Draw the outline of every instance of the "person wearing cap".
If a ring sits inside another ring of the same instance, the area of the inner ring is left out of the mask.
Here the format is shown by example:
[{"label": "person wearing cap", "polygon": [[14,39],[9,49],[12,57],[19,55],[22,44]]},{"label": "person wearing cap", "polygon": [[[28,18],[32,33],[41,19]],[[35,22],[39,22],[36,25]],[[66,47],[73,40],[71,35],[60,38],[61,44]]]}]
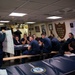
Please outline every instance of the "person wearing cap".
[{"label": "person wearing cap", "polygon": [[5,35],[5,30],[2,30],[2,33],[0,33],[0,68],[2,66],[3,60],[3,44],[2,46],[4,39],[5,41],[6,33]]}]

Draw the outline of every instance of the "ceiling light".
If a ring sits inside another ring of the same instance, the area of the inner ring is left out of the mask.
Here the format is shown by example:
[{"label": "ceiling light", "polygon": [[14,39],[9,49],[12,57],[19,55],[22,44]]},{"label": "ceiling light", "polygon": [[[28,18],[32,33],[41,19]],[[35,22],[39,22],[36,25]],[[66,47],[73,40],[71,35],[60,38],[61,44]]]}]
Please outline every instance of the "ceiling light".
[{"label": "ceiling light", "polygon": [[11,21],[0,21],[2,23],[9,23]]},{"label": "ceiling light", "polygon": [[11,12],[13,13],[9,14],[9,16],[13,16],[22,17],[28,14],[24,13],[19,13]]},{"label": "ceiling light", "polygon": [[47,17],[47,19],[59,19],[63,17],[55,16],[49,16],[51,17]]},{"label": "ceiling light", "polygon": [[25,22],[28,24],[34,24],[36,22]]}]

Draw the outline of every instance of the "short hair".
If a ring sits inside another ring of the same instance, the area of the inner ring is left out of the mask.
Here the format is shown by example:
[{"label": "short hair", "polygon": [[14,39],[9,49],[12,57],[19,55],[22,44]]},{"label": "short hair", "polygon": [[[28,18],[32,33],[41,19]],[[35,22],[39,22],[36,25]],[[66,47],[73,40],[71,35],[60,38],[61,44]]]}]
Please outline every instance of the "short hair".
[{"label": "short hair", "polygon": [[34,37],[34,35],[37,36],[35,34],[31,35]]},{"label": "short hair", "polygon": [[35,35],[34,33],[33,35]]},{"label": "short hair", "polygon": [[23,34],[26,35],[27,37],[27,34]]},{"label": "short hair", "polygon": [[18,29],[19,29],[19,27],[15,28]]},{"label": "short hair", "polygon": [[47,36],[45,35],[47,34],[43,33],[40,35],[44,35]]},{"label": "short hair", "polygon": [[34,36],[32,35],[28,37],[32,37],[34,40]]},{"label": "short hair", "polygon": [[71,34],[74,38],[74,34],[70,32],[69,34]]}]

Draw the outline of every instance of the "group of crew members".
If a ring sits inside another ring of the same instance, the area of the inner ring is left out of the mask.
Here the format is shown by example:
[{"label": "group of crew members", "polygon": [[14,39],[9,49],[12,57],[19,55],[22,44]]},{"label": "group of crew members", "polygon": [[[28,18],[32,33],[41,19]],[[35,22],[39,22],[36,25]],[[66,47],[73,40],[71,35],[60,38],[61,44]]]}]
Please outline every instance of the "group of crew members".
[{"label": "group of crew members", "polygon": [[[48,38],[45,33],[42,33],[40,38],[36,37],[36,35],[35,34],[27,36],[25,33],[22,39],[21,36],[22,33],[18,28],[17,31],[13,33],[13,39],[14,45],[22,45],[29,44],[28,48],[25,48],[22,52],[23,55],[31,55],[38,54],[42,52],[45,53],[49,53],[54,50],[55,51],[59,51],[60,54],[64,54],[65,51],[69,51],[70,52],[75,53],[75,42],[74,35],[71,33],[69,33],[69,38],[64,42],[62,46],[61,47],[61,42],[56,38],[52,35],[51,34]],[[3,48],[2,44],[5,38],[5,33],[3,29],[1,34],[0,32],[0,67],[2,65],[3,53]],[[15,50],[15,56],[19,56],[20,54],[20,50]]]},{"label": "group of crew members", "polygon": [[[22,45],[29,44],[28,48],[25,49],[22,54],[25,55],[23,54],[27,55],[32,54],[37,54],[42,52],[45,53],[50,53],[52,51],[59,51],[61,55],[63,52],[63,55],[65,51],[67,51],[75,53],[75,41],[73,33],[69,33],[69,38],[68,39],[64,41],[63,45],[61,47],[61,41],[60,41],[52,35],[51,34],[48,38],[45,33],[42,33],[40,38],[36,37],[36,35],[35,34],[27,36],[28,35],[24,34],[23,38],[19,40],[19,37],[17,36],[15,36],[14,44],[17,45],[24,44]],[[17,40],[18,40],[18,41],[17,42]],[[15,43],[15,41],[16,41],[16,42]]]}]

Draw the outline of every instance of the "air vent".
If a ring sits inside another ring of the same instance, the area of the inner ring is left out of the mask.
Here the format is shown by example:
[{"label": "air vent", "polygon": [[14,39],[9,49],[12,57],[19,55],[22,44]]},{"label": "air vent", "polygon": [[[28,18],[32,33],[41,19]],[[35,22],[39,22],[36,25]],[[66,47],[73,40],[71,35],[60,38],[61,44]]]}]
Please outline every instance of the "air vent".
[{"label": "air vent", "polygon": [[51,16],[51,14],[42,14],[46,16]]},{"label": "air vent", "polygon": [[65,8],[59,11],[62,13],[66,13],[73,12],[73,9],[69,8]]}]

